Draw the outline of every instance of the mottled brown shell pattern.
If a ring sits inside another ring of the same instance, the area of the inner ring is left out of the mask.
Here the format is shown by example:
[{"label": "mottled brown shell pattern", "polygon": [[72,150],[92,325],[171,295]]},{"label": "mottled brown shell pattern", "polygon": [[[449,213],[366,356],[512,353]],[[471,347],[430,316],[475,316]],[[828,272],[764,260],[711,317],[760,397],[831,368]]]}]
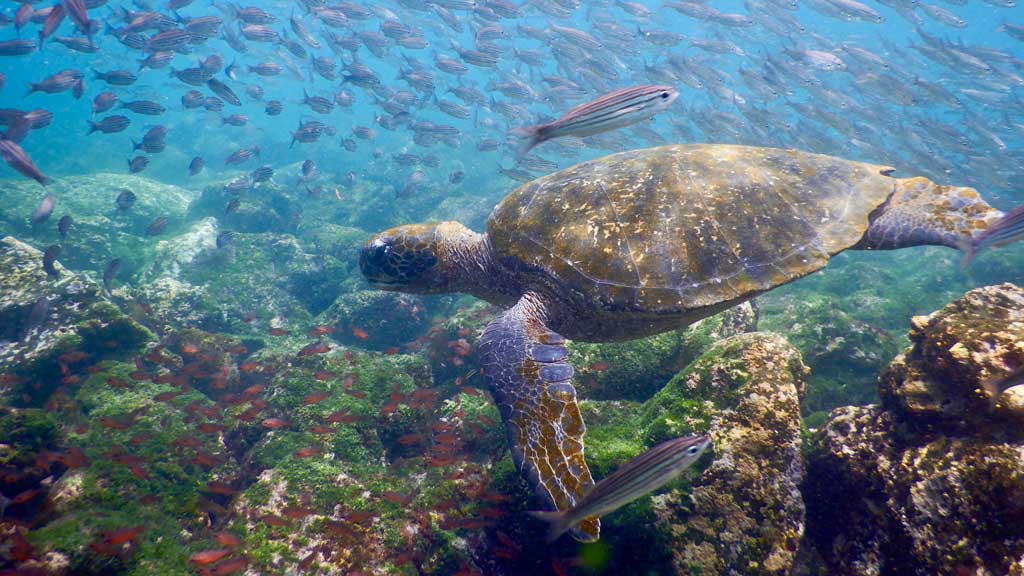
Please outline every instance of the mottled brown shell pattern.
[{"label": "mottled brown shell pattern", "polygon": [[493,210],[488,226],[495,253],[545,270],[579,293],[607,308],[660,311],[693,309],[759,293],[818,270],[833,255],[858,243],[869,225],[869,216],[891,196],[897,181],[887,176],[891,168],[791,150],[725,145],[674,145],[625,152],[586,162],[527,183],[512,192]]}]

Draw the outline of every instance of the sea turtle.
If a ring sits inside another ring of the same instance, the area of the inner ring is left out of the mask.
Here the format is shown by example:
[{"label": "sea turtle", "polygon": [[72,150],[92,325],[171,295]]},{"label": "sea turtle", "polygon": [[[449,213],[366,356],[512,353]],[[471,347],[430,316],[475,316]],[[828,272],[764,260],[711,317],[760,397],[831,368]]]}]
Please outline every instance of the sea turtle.
[{"label": "sea turtle", "polygon": [[[524,184],[507,196],[491,213],[486,234],[476,233],[455,221],[401,226],[376,235],[361,249],[360,266],[365,277],[377,288],[416,293],[466,292],[507,309],[486,326],[478,347],[483,375],[500,409],[515,464],[550,509],[567,510],[594,484],[584,457],[584,431],[567,358],[566,338],[594,342],[622,341],[680,328],[822,268],[832,256],[847,249],[894,249],[919,245],[940,245],[958,248],[970,257],[979,250],[1024,238],[1024,205],[1006,214],[988,205],[973,188],[938,185],[923,177],[893,178],[893,168],[793,150],[711,144],[666,146],[622,152],[585,162]],[[599,519],[591,516],[570,531],[577,540],[592,541],[599,537]]]}]

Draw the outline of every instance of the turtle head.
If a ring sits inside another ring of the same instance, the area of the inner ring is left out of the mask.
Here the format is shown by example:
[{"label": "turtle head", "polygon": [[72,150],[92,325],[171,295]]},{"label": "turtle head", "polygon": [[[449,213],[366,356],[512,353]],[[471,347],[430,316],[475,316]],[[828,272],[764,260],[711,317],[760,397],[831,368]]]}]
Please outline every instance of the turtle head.
[{"label": "turtle head", "polygon": [[465,253],[466,244],[479,235],[457,222],[441,222],[398,226],[377,234],[361,249],[359,264],[364,277],[375,287],[380,289],[423,294],[452,292],[458,290],[459,282],[457,256]]}]

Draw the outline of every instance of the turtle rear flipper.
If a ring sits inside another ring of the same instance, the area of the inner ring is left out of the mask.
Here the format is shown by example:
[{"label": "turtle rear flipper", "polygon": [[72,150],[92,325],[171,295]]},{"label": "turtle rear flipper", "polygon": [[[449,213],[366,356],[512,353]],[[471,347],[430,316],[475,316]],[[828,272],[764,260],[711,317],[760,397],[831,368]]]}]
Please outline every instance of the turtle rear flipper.
[{"label": "turtle rear flipper", "polygon": [[894,179],[894,190],[888,200],[871,215],[869,228],[854,249],[887,250],[926,245],[940,245],[958,249],[965,253],[964,266],[981,250],[1010,243],[1024,237],[1024,210],[1019,208],[1005,214],[990,205],[973,188],[940,185],[922,177]]},{"label": "turtle rear flipper", "polygon": [[[584,457],[583,439],[585,428],[571,381],[574,369],[568,364],[564,338],[546,327],[543,301],[534,293],[527,293],[511,308],[489,324],[481,337],[479,350],[484,377],[492,392],[506,426],[510,450],[516,466],[548,508],[563,511],[573,508],[594,484]],[[600,525],[598,517],[589,517],[568,530],[575,539],[584,542],[596,541],[599,537]]]}]

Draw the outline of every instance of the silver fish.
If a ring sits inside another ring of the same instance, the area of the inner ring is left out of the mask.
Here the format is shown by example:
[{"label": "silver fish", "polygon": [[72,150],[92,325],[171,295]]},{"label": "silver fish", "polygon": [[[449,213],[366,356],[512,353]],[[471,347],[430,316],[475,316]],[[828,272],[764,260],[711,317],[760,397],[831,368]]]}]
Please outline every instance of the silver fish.
[{"label": "silver fish", "polygon": [[564,136],[588,136],[627,126],[650,118],[664,110],[678,98],[678,91],[671,86],[659,85],[645,85],[613,91],[593,101],[574,107],[557,120],[549,123],[515,130],[514,134],[526,138],[526,144],[517,156],[521,157],[536,145],[547,140]]},{"label": "silver fish", "polygon": [[705,436],[691,436],[678,438],[661,443],[631,460],[592,487],[571,509],[560,511],[530,511],[530,515],[550,523],[546,541],[552,542],[574,525],[591,516],[603,516],[661,487],[694,463],[712,442]]}]

